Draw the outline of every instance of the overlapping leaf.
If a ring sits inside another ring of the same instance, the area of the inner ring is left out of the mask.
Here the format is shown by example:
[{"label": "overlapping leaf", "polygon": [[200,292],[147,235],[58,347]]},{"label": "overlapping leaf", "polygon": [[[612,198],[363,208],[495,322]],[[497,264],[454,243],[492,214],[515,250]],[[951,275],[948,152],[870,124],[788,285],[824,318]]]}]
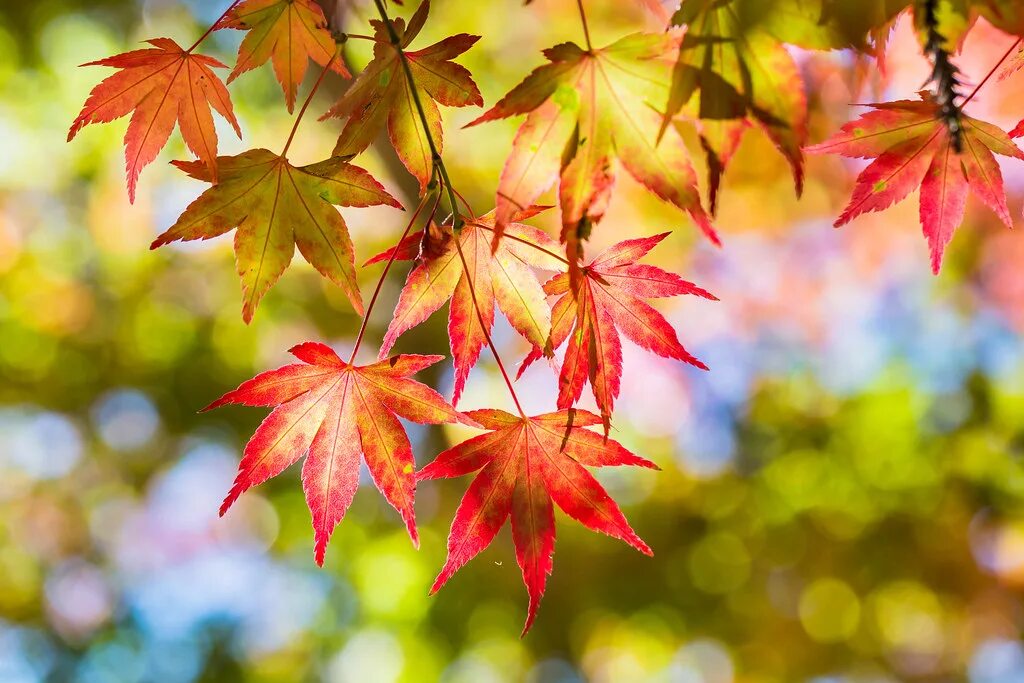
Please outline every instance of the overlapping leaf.
[{"label": "overlapping leaf", "polygon": [[[947,40],[946,49],[954,52],[961,45],[967,33],[975,24],[979,18],[983,18],[998,29],[1012,35],[1024,36],[1024,4],[1016,0],[943,0],[934,3],[933,9],[938,33]],[[923,27],[924,8],[925,4],[922,0],[912,3],[915,16],[915,23],[920,33]],[[922,37],[922,45],[926,40]]]},{"label": "overlapping leaf", "polygon": [[[408,276],[381,347],[381,354],[386,355],[401,334],[424,321],[447,301],[451,299],[448,328],[455,369],[455,379],[453,403],[457,404],[469,373],[478,358],[494,320],[495,302],[516,330],[533,344],[543,347],[549,336],[551,319],[545,295],[530,266],[553,270],[563,268],[564,262],[557,256],[558,244],[541,231],[525,224],[512,223],[507,226],[507,237],[492,251],[494,212],[464,225],[457,240],[468,268],[464,267],[454,238],[441,246],[437,255],[423,256]],[[396,247],[398,259],[415,259],[423,233],[415,233]],[[369,263],[388,259],[393,253],[389,250],[371,259]],[[512,216],[523,220],[534,212]],[[480,327],[481,316],[487,328]],[[474,294],[480,317],[474,305]]]},{"label": "overlapping leaf", "polygon": [[[546,294],[560,297],[553,306],[551,333],[547,354],[569,340],[559,377],[558,409],[570,409],[580,398],[584,384],[589,381],[607,430],[621,383],[622,363],[620,332],[637,345],[661,356],[682,361],[703,369],[708,368],[683,348],[671,324],[643,299],[691,294],[714,300],[714,296],[695,285],[657,267],[637,263],[670,233],[650,237],[623,241],[605,251],[584,267],[574,292],[568,273],[558,274],[543,286]],[[546,351],[537,345],[521,366],[520,374]]]},{"label": "overlapping leaf", "polygon": [[243,492],[277,475],[306,454],[302,470],[303,487],[314,524],[316,562],[322,566],[327,544],[335,526],[344,516],[358,488],[360,457],[365,461],[375,485],[402,517],[413,543],[419,546],[413,503],[415,488],[414,459],[408,438],[397,416],[423,424],[463,422],[475,424],[453,409],[436,391],[408,377],[440,360],[441,356],[400,355],[366,366],[355,366],[345,362],[328,346],[308,341],[289,350],[302,362],[260,374],[209,405],[204,411],[229,404],[275,407],[246,444],[236,479],[219,510],[222,516]]},{"label": "overlapping leaf", "polygon": [[322,66],[330,65],[336,72],[347,78],[351,76],[340,59],[334,59],[337,47],[321,8],[314,0],[246,0],[230,10],[218,26],[248,31],[240,46],[236,63],[228,79],[228,84],[242,74],[271,60],[276,77],[282,87],[289,113],[293,110],[298,87],[302,83],[310,59]]},{"label": "overlapping leaf", "polygon": [[173,40],[165,37],[146,41],[154,47],[129,52],[86,64],[113,67],[121,70],[97,85],[91,92],[83,108],[71,126],[68,136],[70,142],[84,126],[93,123],[109,122],[132,113],[125,139],[125,156],[129,200],[134,201],[137,182],[142,169],[154,160],[169,138],[176,123],[188,148],[208,167],[212,181],[217,182],[217,139],[211,108],[224,117],[241,137],[228,92],[211,67],[227,68],[216,59],[184,50]]},{"label": "overlapping leaf", "polygon": [[450,529],[447,559],[430,592],[436,592],[464,565],[488,546],[510,516],[517,559],[530,599],[524,634],[532,625],[550,573],[555,541],[553,503],[586,527],[620,539],[647,555],[653,554],[628,523],[618,506],[586,467],[632,465],[658,469],[652,462],[633,454],[614,440],[606,439],[582,427],[600,424],[600,417],[583,410],[562,411],[532,417],[518,416],[498,410],[477,410],[466,414],[490,431],[443,452],[416,475],[418,480],[458,477],[480,471],[463,497]]},{"label": "overlapping leaf", "polygon": [[666,121],[684,109],[699,120],[701,141],[708,158],[710,206],[714,212],[721,177],[748,126],[758,124],[788,160],[792,168],[797,194],[801,194],[803,183],[803,158],[801,149],[807,139],[807,104],[799,69],[784,45],[761,26],[756,17],[749,16],[749,3],[744,0],[684,0],[672,19],[672,25],[687,27],[675,68],[666,114]]},{"label": "overlapping leaf", "polygon": [[869,105],[874,109],[844,127],[832,138],[807,150],[812,153],[834,153],[849,157],[875,159],[858,176],[851,200],[835,223],[837,228],[865,212],[882,210],[901,200],[920,186],[920,220],[930,248],[932,270],[938,273],[944,250],[964,215],[968,193],[972,192],[995,212],[1006,225],[1012,227],[1000,170],[994,154],[1024,159],[1024,154],[1001,129],[991,124],[962,115],[962,153],[956,154],[947,128],[939,118],[937,105],[929,94],[922,92],[920,101],[899,101]]},{"label": "overlapping leaf", "polygon": [[[237,228],[234,241],[237,270],[242,282],[244,321],[250,321],[261,299],[289,265],[296,246],[305,259],[325,277],[341,287],[358,313],[363,314],[362,302],[356,279],[353,248],[344,219],[332,205],[356,207],[379,205],[401,206],[369,173],[339,157],[303,167],[294,166],[284,157],[263,149],[254,149],[234,157],[219,157],[220,183],[208,189],[190,205],[174,224],[153,242],[152,249],[172,242],[213,238]],[[192,162],[174,162],[192,177],[208,182],[213,181],[205,165]]]},{"label": "overlapping leaf", "polygon": [[774,0],[768,3],[761,0],[729,0],[739,8],[738,14],[743,17],[746,26],[760,28],[782,42],[808,49],[821,50],[848,48],[863,50],[868,47],[866,39],[875,31],[888,24],[902,12],[913,4],[910,0]]},{"label": "overlapping leaf", "polygon": [[[403,71],[398,50],[405,50],[422,28],[429,11],[429,1],[423,0],[407,27],[401,17],[392,21],[400,42],[399,46],[392,45],[385,25],[379,21],[371,21],[375,31],[374,57],[344,95],[324,116],[347,119],[334,151],[335,155],[355,155],[366,149],[386,124],[390,141],[405,166],[419,181],[423,192],[430,179],[433,163],[429,142],[417,112],[413,91]],[[453,107],[482,106],[483,100],[468,70],[450,60],[470,49],[480,37],[458,33],[422,50],[405,52],[417,93],[429,126],[429,133],[440,152],[443,136],[439,104]]]},{"label": "overlapping leaf", "polygon": [[972,0],[972,5],[976,8],[977,12],[998,29],[1017,36],[1024,36],[1024,4],[1016,0]]},{"label": "overlapping leaf", "polygon": [[562,238],[575,265],[579,243],[603,216],[611,194],[618,163],[658,197],[688,212],[710,240],[719,242],[700,201],[695,175],[681,137],[672,129],[658,142],[658,133],[667,99],[673,61],[678,51],[680,35],[676,31],[668,34],[631,34],[604,48],[587,51],[572,43],[561,44],[543,52],[550,62],[536,69],[497,104],[470,125],[527,113],[501,175],[497,195],[496,228],[502,231],[514,212],[533,205],[539,196],[560,177],[559,200],[562,213]]}]

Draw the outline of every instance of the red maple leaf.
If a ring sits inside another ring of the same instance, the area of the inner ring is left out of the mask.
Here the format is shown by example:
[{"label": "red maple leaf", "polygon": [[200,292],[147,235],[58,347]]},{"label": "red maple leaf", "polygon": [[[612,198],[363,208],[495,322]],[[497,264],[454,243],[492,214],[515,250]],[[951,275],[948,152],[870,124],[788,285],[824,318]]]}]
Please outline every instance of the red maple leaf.
[{"label": "red maple leaf", "polygon": [[845,125],[833,138],[807,149],[811,153],[834,153],[849,157],[876,159],[858,175],[851,200],[835,223],[838,228],[863,213],[882,210],[901,200],[920,186],[920,221],[930,248],[932,271],[938,273],[946,245],[963,219],[968,192],[972,192],[991,208],[1008,227],[1012,227],[1000,170],[993,153],[1024,159],[1024,155],[1005,132],[992,124],[962,115],[962,150],[958,154],[947,126],[940,118],[938,107],[930,93],[921,93],[921,101],[898,101],[868,105],[874,110]]},{"label": "red maple leaf", "polygon": [[[560,269],[565,263],[558,255],[559,245],[539,229],[520,223],[512,223],[506,227],[506,237],[492,250],[491,242],[494,235],[494,216],[493,212],[468,222],[460,231],[458,239],[468,270],[464,267],[454,239],[450,239],[437,249],[437,256],[422,255],[420,262],[410,272],[381,346],[381,354],[387,354],[401,334],[424,321],[447,301],[451,300],[448,328],[455,369],[455,381],[453,403],[457,404],[471,369],[476,362],[493,324],[496,302],[515,330],[534,345],[544,346],[550,333],[551,315],[542,287],[529,268]],[[408,236],[398,247],[373,257],[367,264],[389,259],[394,250],[401,259],[416,258],[423,233]],[[514,220],[525,219],[541,210],[535,208],[512,216]],[[481,327],[476,306],[487,327]]]},{"label": "red maple leaf", "polygon": [[459,505],[448,537],[448,557],[430,592],[437,592],[459,569],[489,545],[510,515],[517,560],[529,595],[529,608],[523,634],[532,626],[552,567],[555,533],[552,502],[584,526],[620,539],[647,555],[654,554],[630,526],[618,506],[586,467],[633,465],[658,469],[654,463],[635,455],[614,441],[582,428],[602,423],[600,417],[583,410],[567,410],[531,417],[519,416],[498,410],[476,410],[466,414],[491,431],[468,440],[444,452],[417,474],[417,480],[458,477],[480,470]]},{"label": "red maple leaf", "polygon": [[211,107],[230,123],[241,139],[241,134],[227,89],[210,67],[227,68],[224,64],[213,58],[183,50],[175,41],[166,37],[146,41],[155,47],[128,52],[86,64],[114,67],[122,70],[102,81],[92,90],[82,110],[71,126],[68,136],[70,142],[84,126],[92,123],[109,122],[133,112],[125,138],[126,173],[130,201],[134,201],[137,182],[141,170],[154,160],[169,138],[176,122],[186,144],[193,153],[209,167],[214,183],[217,179],[217,139]]},{"label": "red maple leaf", "polygon": [[520,367],[519,376],[533,362],[569,341],[559,377],[559,393],[557,406],[561,409],[572,408],[580,398],[584,384],[589,380],[607,429],[620,386],[622,367],[620,332],[637,345],[661,356],[682,361],[706,370],[706,366],[687,351],[678,340],[675,330],[662,315],[641,299],[691,294],[717,301],[712,294],[688,281],[654,266],[636,263],[671,233],[663,233],[650,237],[623,241],[611,247],[582,268],[575,291],[569,273],[558,274],[543,285],[546,294],[560,297],[553,306],[551,334],[547,349],[536,346]]},{"label": "red maple leaf", "polygon": [[403,518],[413,543],[418,546],[413,500],[415,489],[414,461],[410,442],[397,416],[425,424],[462,422],[475,425],[443,400],[436,391],[407,377],[439,361],[443,356],[399,355],[364,367],[344,362],[328,345],[308,341],[289,350],[303,363],[287,365],[255,376],[202,410],[208,410],[228,404],[275,407],[247,443],[236,478],[219,511],[222,516],[244,491],[277,475],[308,452],[302,471],[303,486],[313,521],[316,562],[322,566],[326,547],[335,526],[344,516],[358,487],[360,455],[364,459],[376,486]]}]

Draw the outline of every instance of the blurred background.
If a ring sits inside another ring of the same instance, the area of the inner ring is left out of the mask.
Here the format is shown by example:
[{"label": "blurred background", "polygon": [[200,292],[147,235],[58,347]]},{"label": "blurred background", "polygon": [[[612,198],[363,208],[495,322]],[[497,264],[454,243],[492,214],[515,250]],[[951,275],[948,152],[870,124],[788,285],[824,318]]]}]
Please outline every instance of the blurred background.
[{"label": "blurred background", "polygon": [[[606,471],[598,474],[656,553],[652,560],[560,516],[555,567],[537,624],[520,640],[527,601],[507,530],[433,598],[426,591],[442,562],[449,522],[469,479],[426,483],[417,492],[422,550],[413,550],[396,515],[371,486],[364,486],[330,545],[323,571],[312,562],[312,534],[296,468],[246,494],[223,520],[216,510],[233,477],[243,443],[266,412],[236,407],[198,416],[196,410],[255,373],[285,363],[287,347],[308,339],[350,349],[358,322],[341,294],[298,258],[245,327],[229,237],[149,252],[148,245],[204,187],[164,163],[188,155],[177,136],[142,176],[137,204],[126,201],[121,143],[127,120],[88,128],[69,146],[65,132],[91,88],[111,71],[76,65],[124,51],[158,35],[189,45],[228,4],[203,0],[45,0],[0,6],[0,682],[136,683],[329,681],[790,683],[886,683],[894,681],[1024,682],[1024,471],[1020,461],[1024,440],[1024,233],[1007,230],[973,198],[939,277],[931,277],[915,199],[832,230],[859,166],[832,158],[811,158],[804,199],[797,202],[785,161],[758,132],[750,132],[725,178],[717,221],[725,248],[709,248],[682,214],[664,207],[622,175],[609,215],[595,232],[595,249],[627,237],[675,230],[650,259],[717,293],[721,301],[662,300],[659,304],[709,374],[626,347],[624,384],[613,437],[660,464],[664,471]],[[485,36],[461,61],[473,71],[489,106],[541,61],[539,49],[582,36],[571,0],[438,1],[417,46],[461,30]],[[929,73],[905,18],[892,35],[885,83],[850,54],[796,52],[810,94],[812,143],[823,139],[855,114],[848,103],[911,97]],[[458,187],[475,206],[487,207],[518,120],[460,130],[478,111],[446,110],[445,157]],[[280,150],[291,123],[269,67],[241,76],[231,87],[245,140],[220,129],[222,154],[259,146]],[[305,164],[327,156],[339,127],[315,121],[346,85],[332,75],[299,131],[291,159]],[[596,44],[661,24],[641,3],[588,2]],[[361,261],[394,242],[404,225],[394,209],[345,210]],[[1009,129],[1024,113],[1024,77],[987,84],[969,111]],[[969,36],[960,61],[969,81],[977,83],[1013,40],[981,23]],[[505,389],[485,354],[459,407],[509,407]],[[416,189],[384,143],[359,160],[408,204]],[[518,384],[530,411],[552,408],[557,378],[539,363]],[[397,350],[447,354],[443,313],[402,338]],[[419,465],[465,434],[415,426],[410,431]],[[406,271],[396,267],[373,317],[368,339],[380,339]],[[202,48],[230,64],[242,34],[222,30]],[[1024,164],[1003,167],[1014,217],[1021,214]],[[495,336],[504,355],[517,360],[528,350],[501,320]],[[452,369],[446,360],[423,377],[450,395]],[[355,69],[367,62],[366,44],[352,40],[345,55]],[[347,20],[351,32],[366,32],[367,7],[358,4]],[[373,266],[361,274],[367,290],[380,272]],[[554,230],[555,214],[536,223]]]}]

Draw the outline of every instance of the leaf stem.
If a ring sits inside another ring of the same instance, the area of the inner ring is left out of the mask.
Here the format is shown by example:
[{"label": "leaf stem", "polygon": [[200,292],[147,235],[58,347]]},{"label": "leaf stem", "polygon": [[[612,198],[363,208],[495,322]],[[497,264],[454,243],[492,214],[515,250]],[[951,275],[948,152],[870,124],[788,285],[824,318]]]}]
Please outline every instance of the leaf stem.
[{"label": "leaf stem", "polygon": [[583,30],[588,52],[593,52],[593,48],[591,40],[587,18],[583,3],[583,0],[576,0],[576,2],[581,20]]},{"label": "leaf stem", "polygon": [[487,344],[503,378],[518,412],[525,420],[526,416],[511,381],[493,341],[480,309],[473,280],[461,246],[460,235],[462,220],[459,215],[456,195],[445,165],[432,136],[424,109],[422,105],[413,75],[399,38],[381,0],[374,0],[378,13],[386,28],[392,45],[399,55],[407,85],[412,94],[417,113],[430,149],[435,172],[439,174],[451,207],[453,236],[458,254],[463,267],[477,319]]},{"label": "leaf stem", "polygon": [[[531,247],[556,259],[567,265],[570,264],[569,260],[562,256],[528,240],[512,235],[506,231],[502,235],[502,239],[506,238],[523,244]],[[494,228],[474,221],[470,221],[473,226],[494,233]]]},{"label": "leaf stem", "polygon": [[476,215],[471,206],[466,198],[453,187],[452,190],[454,191],[458,198],[471,216],[475,216]]},{"label": "leaf stem", "polygon": [[284,148],[281,153],[281,157],[285,157],[294,139],[299,125],[313,98],[323,81],[326,75],[338,57],[338,49],[336,48],[335,53],[323,68],[317,80],[310,91],[301,108],[296,118]]},{"label": "leaf stem", "polygon": [[[409,234],[423,208],[428,202],[430,195],[426,194],[420,202],[400,237],[377,282],[369,303],[364,313],[363,318],[348,364],[352,366],[364,337],[371,313],[376,303],[386,277],[398,254],[398,247],[406,238]],[[436,209],[439,198],[439,194],[434,203],[434,208],[431,215]]]},{"label": "leaf stem", "polygon": [[517,410],[522,418],[526,419],[526,414],[521,406],[508,374],[492,340],[491,336],[483,317],[477,300],[475,288],[458,234],[454,238],[457,251],[464,271],[476,314],[478,322],[498,368],[510,393]]},{"label": "leaf stem", "polygon": [[1024,38],[1017,38],[1013,44],[1008,49],[982,80],[963,101],[960,106],[961,111],[965,105],[970,102],[980,89],[986,84],[999,68],[1018,46],[1020,46]]},{"label": "leaf stem", "polygon": [[234,0],[231,4],[222,14],[195,42],[191,47],[186,50],[187,54],[193,52],[213,31],[217,29],[220,24],[224,19],[242,0]]}]

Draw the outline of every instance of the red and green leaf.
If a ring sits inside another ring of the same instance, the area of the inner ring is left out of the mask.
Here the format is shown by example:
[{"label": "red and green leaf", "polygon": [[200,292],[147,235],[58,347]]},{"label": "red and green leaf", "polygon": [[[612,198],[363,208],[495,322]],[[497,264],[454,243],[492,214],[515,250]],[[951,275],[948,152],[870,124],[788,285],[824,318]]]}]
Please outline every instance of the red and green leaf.
[{"label": "red and green leaf", "polygon": [[[332,205],[358,207],[381,205],[402,207],[370,174],[338,157],[303,167],[295,167],[284,157],[263,149],[255,149],[234,157],[220,157],[221,178],[219,183],[208,189],[186,209],[177,222],[155,240],[152,249],[172,242],[213,238],[236,229],[234,244],[237,268],[243,291],[243,320],[250,322],[261,299],[289,265],[296,246],[305,259],[325,277],[341,287],[360,316],[363,309],[354,266],[354,251],[344,219]],[[192,177],[211,183],[212,178],[205,165],[189,162],[174,163]]]},{"label": "red and green leaf", "polygon": [[539,67],[480,118],[468,125],[526,114],[500,178],[497,194],[496,226],[499,236],[514,213],[530,206],[558,179],[562,222],[562,241],[567,243],[571,262],[575,263],[582,240],[587,238],[593,225],[600,221],[608,205],[619,163],[641,184],[665,201],[687,212],[710,240],[719,242],[700,201],[695,175],[681,137],[672,129],[659,142],[658,134],[668,95],[673,60],[678,51],[680,34],[631,34],[604,48],[587,51],[572,43],[561,44],[544,51],[549,63]]},{"label": "red and green leaf", "polygon": [[413,86],[403,71],[398,50],[405,50],[422,28],[429,11],[429,0],[423,1],[407,26],[400,17],[392,21],[401,45],[392,45],[386,26],[381,21],[371,20],[374,30],[374,57],[343,96],[324,116],[347,119],[334,151],[335,155],[355,155],[365,150],[385,125],[392,145],[405,166],[419,181],[421,192],[425,191],[434,165],[428,135],[420,121],[413,90],[424,110],[429,132],[439,152],[443,146],[442,122],[438,104],[453,107],[482,106],[483,100],[469,70],[451,60],[470,49],[480,37],[466,34],[457,34],[421,50],[403,52],[410,65]]},{"label": "red and green leaf", "polygon": [[649,556],[653,552],[630,526],[618,506],[586,467],[633,465],[657,469],[655,464],[631,453],[618,443],[583,428],[601,423],[600,417],[583,410],[566,410],[532,417],[518,416],[498,410],[477,410],[466,414],[489,431],[443,452],[416,475],[418,480],[459,477],[479,471],[460,503],[451,527],[447,559],[430,592],[436,592],[466,563],[485,549],[510,517],[516,555],[529,596],[529,606],[523,634],[532,626],[552,568],[555,534],[553,504],[586,527],[621,540]]},{"label": "red and green leaf", "polygon": [[684,110],[699,120],[700,138],[708,157],[710,206],[714,212],[721,177],[748,127],[757,124],[786,157],[792,168],[797,195],[801,194],[804,174],[802,150],[807,134],[807,102],[799,69],[784,45],[748,15],[753,8],[742,0],[684,0],[672,19],[672,25],[687,27],[673,74],[665,121]]},{"label": "red and green leaf", "polygon": [[398,417],[424,424],[455,423],[476,424],[451,407],[436,391],[408,377],[438,361],[442,356],[399,355],[364,367],[344,362],[329,346],[308,341],[289,350],[302,362],[260,374],[209,405],[204,411],[230,404],[274,407],[246,445],[238,474],[219,511],[222,516],[243,492],[279,474],[305,455],[301,478],[313,521],[316,562],[322,566],[329,537],[346,512],[358,487],[360,458],[365,461],[376,487],[402,516],[414,545],[419,545],[413,504],[415,489],[414,461],[411,445]]}]

